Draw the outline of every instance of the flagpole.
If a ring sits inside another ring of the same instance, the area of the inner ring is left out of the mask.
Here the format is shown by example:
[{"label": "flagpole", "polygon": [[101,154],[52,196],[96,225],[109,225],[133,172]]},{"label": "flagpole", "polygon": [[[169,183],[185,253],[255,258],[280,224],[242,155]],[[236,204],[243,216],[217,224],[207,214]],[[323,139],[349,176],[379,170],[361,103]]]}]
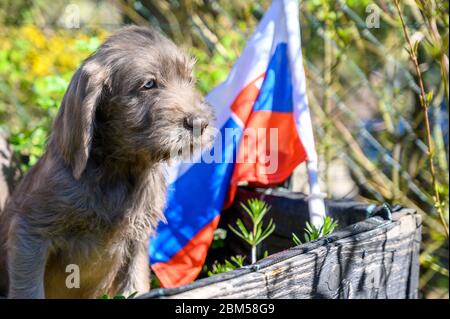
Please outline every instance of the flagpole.
[{"label": "flagpole", "polygon": [[299,0],[273,0],[282,2],[284,9],[284,13],[287,31],[289,35],[289,55],[292,71],[292,76],[294,85],[293,100],[295,106],[294,111],[298,128],[298,132],[308,155],[307,166],[309,185],[309,196],[307,197],[310,217],[310,223],[316,226],[321,226],[326,215],[326,209],[324,201],[325,196],[321,191],[319,184],[318,173],[318,163],[314,140],[313,132],[306,91],[306,80],[303,66],[301,46],[301,39],[299,17]]},{"label": "flagpole", "polygon": [[309,210],[310,219],[310,223],[316,226],[319,226],[323,224],[323,220],[326,215],[326,209],[324,201],[325,195],[326,194],[322,193],[319,185],[318,174],[318,170],[317,159],[312,161],[307,161],[307,167],[309,183],[310,188],[309,192],[309,196],[307,197]]}]

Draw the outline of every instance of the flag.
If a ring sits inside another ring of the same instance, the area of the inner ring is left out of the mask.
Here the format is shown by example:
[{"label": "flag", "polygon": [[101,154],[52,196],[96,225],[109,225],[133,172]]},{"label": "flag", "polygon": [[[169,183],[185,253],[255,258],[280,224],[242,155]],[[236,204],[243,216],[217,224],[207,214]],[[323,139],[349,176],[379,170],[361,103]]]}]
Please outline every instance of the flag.
[{"label": "flag", "polygon": [[316,155],[307,98],[300,40],[299,11],[297,0],[274,0],[260,22],[255,32],[249,40],[226,80],[211,91],[205,99],[215,109],[216,115],[215,127],[219,130],[212,149],[199,154],[196,160],[189,163],[181,162],[170,166],[169,183],[165,213],[167,222],[159,224],[155,237],[150,239],[150,263],[163,287],[176,287],[195,280],[202,268],[223,208],[232,203],[238,183],[245,182],[255,185],[273,185],[283,182],[301,162],[307,161],[311,189],[310,212],[314,224],[318,223],[324,215],[324,208],[317,182],[317,172]]}]

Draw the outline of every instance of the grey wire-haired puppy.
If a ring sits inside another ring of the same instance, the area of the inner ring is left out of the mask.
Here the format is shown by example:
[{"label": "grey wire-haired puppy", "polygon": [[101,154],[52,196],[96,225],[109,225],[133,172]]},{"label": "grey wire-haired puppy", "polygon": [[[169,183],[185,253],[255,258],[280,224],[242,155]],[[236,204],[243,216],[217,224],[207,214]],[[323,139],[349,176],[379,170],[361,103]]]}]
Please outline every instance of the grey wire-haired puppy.
[{"label": "grey wire-haired puppy", "polygon": [[[148,239],[157,223],[163,216],[166,188],[163,167],[165,161],[187,147],[192,150],[209,143],[212,137],[212,112],[195,90],[192,72],[193,62],[170,41],[153,30],[140,27],[126,27],[115,33],[76,71],[65,94],[51,134],[45,154],[23,179],[12,195],[0,217],[0,290],[11,298],[94,298],[104,294],[126,294],[149,291]],[[67,284],[67,278],[78,268],[80,272],[80,283],[77,289],[75,279]],[[196,126],[201,133],[194,134]]]}]

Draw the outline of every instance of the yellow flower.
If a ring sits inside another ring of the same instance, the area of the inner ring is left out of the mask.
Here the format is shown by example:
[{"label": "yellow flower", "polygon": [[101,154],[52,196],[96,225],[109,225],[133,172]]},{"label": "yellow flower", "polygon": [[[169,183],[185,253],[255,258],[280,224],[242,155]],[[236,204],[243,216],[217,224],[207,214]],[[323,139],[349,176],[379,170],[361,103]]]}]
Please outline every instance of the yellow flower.
[{"label": "yellow flower", "polygon": [[65,39],[59,36],[52,36],[48,42],[48,49],[53,52],[58,53],[64,51],[67,43],[67,39]]},{"label": "yellow flower", "polygon": [[78,65],[79,58],[69,54],[63,52],[63,53],[57,56],[57,61],[56,59],[57,66],[62,72],[70,70],[74,68]]},{"label": "yellow flower", "polygon": [[21,32],[27,40],[28,40],[37,48],[43,48],[45,47],[47,42],[46,38],[40,29],[39,29],[32,25],[26,25],[21,28]]},{"label": "yellow flower", "polygon": [[51,74],[51,69],[53,65],[53,62],[51,58],[48,54],[42,54],[38,55],[32,60],[32,64],[31,71],[35,76],[45,76]]}]

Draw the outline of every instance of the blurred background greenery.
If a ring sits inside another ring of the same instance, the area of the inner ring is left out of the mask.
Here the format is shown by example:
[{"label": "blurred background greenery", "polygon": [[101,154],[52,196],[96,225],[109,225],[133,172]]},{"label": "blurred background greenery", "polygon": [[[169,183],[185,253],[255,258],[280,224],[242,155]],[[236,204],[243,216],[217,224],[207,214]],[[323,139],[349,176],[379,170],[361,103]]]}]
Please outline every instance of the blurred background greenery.
[{"label": "blurred background greenery", "polygon": [[[434,192],[429,169],[423,111],[420,105],[418,81],[413,65],[410,61],[402,28],[393,0],[301,0],[300,5],[303,50],[308,91],[319,155],[321,182],[330,196],[373,202],[397,203],[417,210],[424,216],[420,289],[424,298],[448,298],[448,240],[435,207]],[[24,172],[35,163],[43,151],[51,124],[71,76],[81,61],[94,51],[110,32],[125,24],[151,25],[167,35],[197,58],[196,72],[199,89],[205,94],[225,77],[271,1],[209,0],[118,0],[88,1],[0,0],[0,131],[6,133]],[[414,42],[418,41],[418,57],[427,92],[433,92],[429,113],[431,124],[438,189],[447,223],[449,206],[448,145],[448,116],[449,112],[448,73],[449,5],[447,0],[404,0],[401,5],[407,27]],[[300,167],[290,182],[294,190],[304,190],[306,178]]]}]

